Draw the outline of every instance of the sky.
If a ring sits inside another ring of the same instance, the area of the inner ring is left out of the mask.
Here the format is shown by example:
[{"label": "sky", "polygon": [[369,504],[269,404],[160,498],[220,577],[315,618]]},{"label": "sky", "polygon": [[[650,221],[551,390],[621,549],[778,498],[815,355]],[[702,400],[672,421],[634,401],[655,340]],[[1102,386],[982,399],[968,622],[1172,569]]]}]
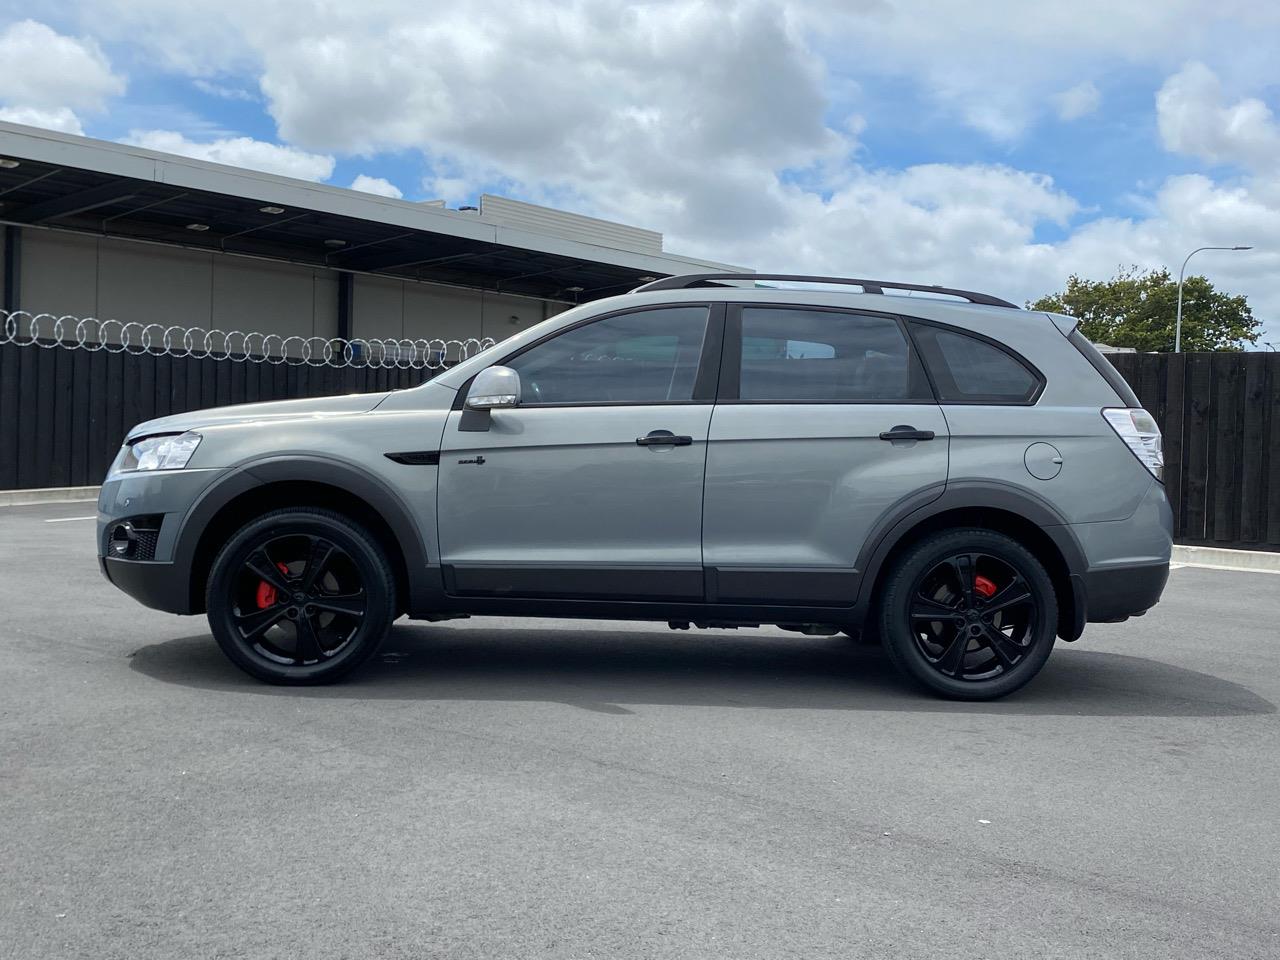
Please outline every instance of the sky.
[{"label": "sky", "polygon": [[1249,0],[964,0],[813,0],[808,3],[556,0],[361,0],[228,0],[175,3],[171,0],[0,1],[0,118],[412,200],[445,199],[452,207],[492,192],[661,231],[671,252],[774,271],[861,276],[980,289],[1019,302],[1061,289],[1070,273],[1101,280],[1128,266],[1176,268],[1195,246],[1253,245],[1251,252],[1203,252],[1189,267],[1229,292],[1246,294],[1269,339],[1280,349],[1280,25],[1280,4]]}]

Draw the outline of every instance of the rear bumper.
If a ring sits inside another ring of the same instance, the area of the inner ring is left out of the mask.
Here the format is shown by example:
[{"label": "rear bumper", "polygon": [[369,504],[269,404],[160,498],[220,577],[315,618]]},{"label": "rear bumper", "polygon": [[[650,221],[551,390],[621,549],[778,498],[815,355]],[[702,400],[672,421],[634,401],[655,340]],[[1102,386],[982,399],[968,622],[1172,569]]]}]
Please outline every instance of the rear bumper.
[{"label": "rear bumper", "polygon": [[99,556],[100,568],[109,582],[147,607],[175,614],[193,614],[189,601],[190,589],[188,573],[172,563],[125,560]]},{"label": "rear bumper", "polygon": [[1143,614],[1159,601],[1169,575],[1169,562],[1164,561],[1147,564],[1116,566],[1092,570],[1074,578],[1083,595],[1087,622],[1115,622]]}]

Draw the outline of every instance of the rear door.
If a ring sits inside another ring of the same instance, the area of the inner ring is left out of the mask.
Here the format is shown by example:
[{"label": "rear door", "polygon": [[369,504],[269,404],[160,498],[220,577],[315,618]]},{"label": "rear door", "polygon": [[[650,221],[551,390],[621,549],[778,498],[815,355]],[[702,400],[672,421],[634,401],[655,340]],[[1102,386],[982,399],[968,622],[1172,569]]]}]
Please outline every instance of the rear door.
[{"label": "rear door", "polygon": [[438,490],[438,529],[446,588],[451,594],[481,597],[701,601],[703,593],[701,522],[706,445],[718,367],[724,308],[692,304],[626,311],[601,317],[560,332],[502,361],[520,374],[522,397],[518,406],[493,410],[488,431],[461,431],[462,410],[451,412],[443,435]]},{"label": "rear door", "polygon": [[941,493],[947,476],[949,430],[900,319],[890,315],[823,308],[743,304],[729,307],[718,396],[710,427],[703,516],[703,551],[710,602],[851,606],[858,590],[856,559],[872,528],[890,509],[908,497]]}]

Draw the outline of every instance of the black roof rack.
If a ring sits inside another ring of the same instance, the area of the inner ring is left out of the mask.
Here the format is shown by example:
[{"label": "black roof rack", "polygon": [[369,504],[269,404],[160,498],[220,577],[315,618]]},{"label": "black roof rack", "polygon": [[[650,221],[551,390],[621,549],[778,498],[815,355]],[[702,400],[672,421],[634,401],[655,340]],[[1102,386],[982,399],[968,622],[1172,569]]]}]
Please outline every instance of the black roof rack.
[{"label": "black roof rack", "polygon": [[758,281],[762,280],[841,284],[859,286],[867,294],[883,294],[885,289],[914,291],[955,296],[976,304],[1021,309],[1015,304],[987,294],[939,286],[864,279],[782,274],[710,273],[668,277],[655,280],[633,289],[632,293],[666,290],[687,289],[702,286],[720,286],[719,281]]}]

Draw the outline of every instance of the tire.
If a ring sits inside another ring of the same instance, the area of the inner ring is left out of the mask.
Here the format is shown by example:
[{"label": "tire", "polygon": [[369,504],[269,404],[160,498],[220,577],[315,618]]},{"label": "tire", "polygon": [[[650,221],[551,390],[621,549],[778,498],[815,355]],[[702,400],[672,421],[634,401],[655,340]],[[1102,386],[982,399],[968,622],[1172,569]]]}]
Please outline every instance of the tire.
[{"label": "tire", "polygon": [[378,649],[395,618],[395,577],[383,549],[368,531],[348,517],[326,509],[299,507],[275,510],[245,525],[232,536],[214,560],[205,595],[212,634],[227,657],[247,674],[270,684],[309,685],[333,682],[360,666]]},{"label": "tire", "polygon": [[1021,543],[994,531],[978,528],[941,531],[912,546],[891,565],[881,588],[877,621],[885,646],[895,666],[908,678],[944,697],[959,700],[993,700],[1021,688],[1038,674],[1049,656],[1056,637],[1058,613],[1055,591],[1044,566]]}]

